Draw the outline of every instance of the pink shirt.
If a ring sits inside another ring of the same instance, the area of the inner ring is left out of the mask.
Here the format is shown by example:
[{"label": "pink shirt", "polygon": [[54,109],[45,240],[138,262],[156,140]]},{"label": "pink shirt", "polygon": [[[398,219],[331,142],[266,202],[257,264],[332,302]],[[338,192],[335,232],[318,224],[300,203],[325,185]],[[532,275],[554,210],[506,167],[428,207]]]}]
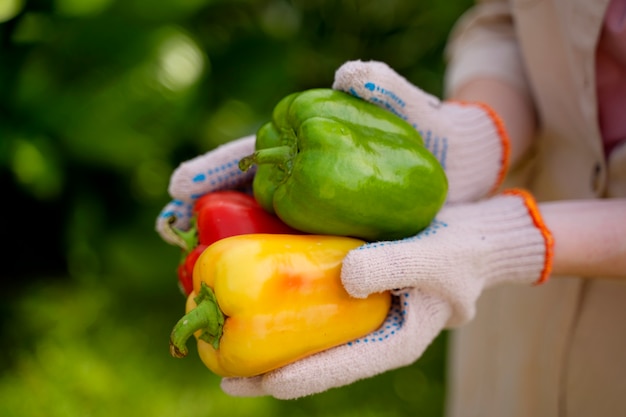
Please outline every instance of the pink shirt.
[{"label": "pink shirt", "polygon": [[626,140],[626,0],[611,0],[606,13],[603,26],[596,53],[596,84],[598,100],[599,122],[607,156],[619,144]]}]

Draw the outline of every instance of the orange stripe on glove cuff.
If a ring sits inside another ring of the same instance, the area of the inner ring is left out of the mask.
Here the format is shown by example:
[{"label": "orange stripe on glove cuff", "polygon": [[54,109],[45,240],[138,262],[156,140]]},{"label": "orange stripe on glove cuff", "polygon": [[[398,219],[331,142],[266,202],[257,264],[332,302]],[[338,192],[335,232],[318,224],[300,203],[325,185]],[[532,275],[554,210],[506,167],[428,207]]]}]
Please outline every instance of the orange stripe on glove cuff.
[{"label": "orange stripe on glove cuff", "polygon": [[532,195],[528,191],[521,189],[508,189],[502,193],[506,195],[517,195],[523,198],[529,213],[535,225],[541,232],[545,242],[546,250],[544,266],[540,276],[535,284],[541,284],[546,282],[549,278],[552,268],[554,245],[554,239],[552,234],[545,224],[541,215],[536,201]]},{"label": "orange stripe on glove cuff", "polygon": [[491,121],[495,130],[495,135],[500,143],[496,148],[500,150],[500,168],[494,183],[488,193],[490,195],[495,194],[504,181],[505,178],[508,171],[510,160],[510,139],[503,120],[489,105],[479,102],[467,102],[453,101],[456,103],[467,106],[475,106],[480,108],[484,111],[486,115]]}]

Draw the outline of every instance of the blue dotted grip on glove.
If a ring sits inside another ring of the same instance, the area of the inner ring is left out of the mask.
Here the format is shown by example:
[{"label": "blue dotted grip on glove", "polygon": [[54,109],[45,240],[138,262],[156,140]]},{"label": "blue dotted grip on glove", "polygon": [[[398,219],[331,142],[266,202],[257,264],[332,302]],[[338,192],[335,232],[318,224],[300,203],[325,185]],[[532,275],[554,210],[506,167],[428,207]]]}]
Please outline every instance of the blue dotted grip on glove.
[{"label": "blue dotted grip on glove", "polygon": [[190,194],[189,198],[193,200],[198,198],[205,194],[208,187],[212,191],[236,188],[254,175],[254,171],[248,172],[244,172],[239,169],[239,157],[216,167],[212,167],[204,172],[200,172],[192,176],[191,181],[194,185],[193,189],[197,189],[197,185],[203,185],[202,192]]},{"label": "blue dotted grip on glove", "polygon": [[414,236],[403,239],[388,241],[380,241],[368,243],[353,249],[358,251],[379,248],[385,246],[401,244],[422,239],[428,237],[437,233],[442,229],[448,227],[448,223],[438,220],[439,219],[434,219],[429,226]]},{"label": "blue dotted grip on glove", "polygon": [[166,219],[173,217],[180,218],[190,218],[192,214],[192,205],[184,202],[180,200],[173,200],[167,204],[160,214],[159,217]]},{"label": "blue dotted grip on glove", "polygon": [[445,170],[446,168],[446,163],[448,147],[448,141],[447,137],[441,137],[435,134],[429,129],[421,129],[417,121],[411,120],[405,111],[406,103],[402,98],[393,91],[381,87],[373,82],[369,81],[362,84],[366,91],[372,92],[372,95],[365,97],[361,97],[354,88],[350,88],[349,93],[358,98],[366,100],[379,106],[391,112],[397,116],[408,122],[419,132],[423,139],[425,147],[429,149]]},{"label": "blue dotted grip on glove", "polygon": [[383,342],[396,334],[402,327],[405,321],[406,311],[405,309],[408,305],[408,301],[409,293],[405,292],[399,296],[393,296],[391,307],[386,319],[382,326],[376,331],[364,337],[347,343],[348,346],[351,346],[363,343],[372,343]]}]

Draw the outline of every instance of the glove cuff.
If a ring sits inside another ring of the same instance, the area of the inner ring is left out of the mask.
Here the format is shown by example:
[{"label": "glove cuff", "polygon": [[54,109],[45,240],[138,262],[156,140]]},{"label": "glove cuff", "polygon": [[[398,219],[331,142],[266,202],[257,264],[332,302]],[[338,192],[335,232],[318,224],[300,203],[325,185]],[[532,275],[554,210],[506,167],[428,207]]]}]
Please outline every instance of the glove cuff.
[{"label": "glove cuff", "polygon": [[535,200],[527,191],[520,189],[509,189],[490,201],[477,205],[476,222],[484,225],[479,232],[483,239],[491,239],[484,243],[491,246],[491,250],[485,251],[486,279],[485,288],[503,282],[532,283],[539,284],[547,281],[551,271],[554,241],[551,233],[544,223]]},{"label": "glove cuff", "polygon": [[549,278],[552,268],[554,248],[554,239],[552,234],[543,220],[536,201],[529,192],[521,189],[508,189],[503,192],[503,195],[517,196],[522,198],[527,212],[530,217],[533,224],[540,233],[544,248],[544,260],[541,271],[538,278],[534,283],[538,285],[546,282]]},{"label": "glove cuff", "polygon": [[441,123],[439,136],[433,136],[429,130],[423,133],[426,146],[433,153],[443,166],[449,179],[450,186],[448,202],[452,203],[474,201],[488,195],[494,194],[501,185],[508,170],[510,155],[510,140],[502,120],[492,108],[483,103],[474,102],[446,101],[441,107]]},{"label": "glove cuff", "polygon": [[[548,278],[552,267],[553,240],[552,235],[543,221],[534,198],[527,191],[519,189],[511,189],[486,201],[469,205],[458,205],[459,211],[455,213],[456,206],[451,207],[450,216],[443,220],[452,224],[462,219],[476,226],[468,230],[466,235],[471,240],[465,244],[477,251],[466,260],[467,265],[473,265],[474,276],[470,277],[460,273],[461,279],[448,284],[440,282],[432,286],[432,291],[436,291],[453,306],[454,313],[446,327],[455,327],[468,321],[475,315],[476,301],[484,289],[504,283],[528,285],[544,283]],[[473,284],[471,278],[479,279]]]}]

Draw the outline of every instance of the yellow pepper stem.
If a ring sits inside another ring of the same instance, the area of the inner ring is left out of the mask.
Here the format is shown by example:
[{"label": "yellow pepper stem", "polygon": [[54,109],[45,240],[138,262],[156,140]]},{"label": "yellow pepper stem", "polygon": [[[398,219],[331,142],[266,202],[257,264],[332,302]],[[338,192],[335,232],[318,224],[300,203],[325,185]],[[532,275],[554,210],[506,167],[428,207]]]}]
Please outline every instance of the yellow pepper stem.
[{"label": "yellow pepper stem", "polygon": [[222,334],[225,317],[218,305],[214,291],[203,281],[198,296],[193,299],[197,305],[180,319],[175,326],[170,336],[170,353],[173,357],[182,358],[186,356],[188,352],[186,344],[188,339],[196,332],[202,330],[199,338],[209,343],[217,350],[219,347],[219,340]]}]

